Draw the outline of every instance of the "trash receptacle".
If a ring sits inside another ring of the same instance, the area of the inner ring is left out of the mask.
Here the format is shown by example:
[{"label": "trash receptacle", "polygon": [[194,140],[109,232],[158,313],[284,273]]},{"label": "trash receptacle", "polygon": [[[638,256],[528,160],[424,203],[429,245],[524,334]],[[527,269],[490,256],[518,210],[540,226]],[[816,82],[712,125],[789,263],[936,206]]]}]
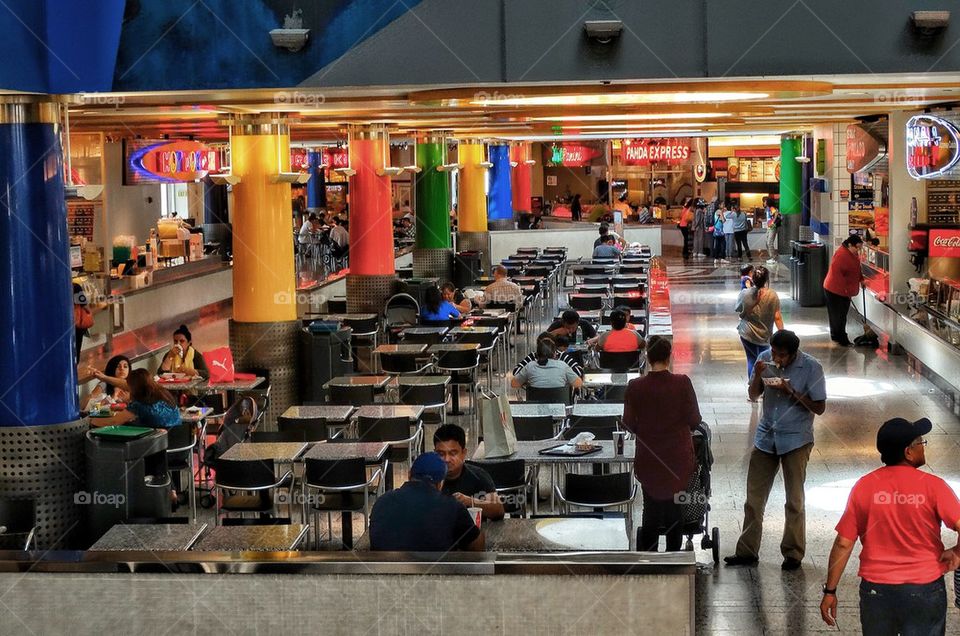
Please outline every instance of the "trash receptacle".
[{"label": "trash receptacle", "polygon": [[351,329],[336,322],[315,321],[301,330],[300,339],[301,371],[301,399],[305,402],[325,403],[326,397],[323,387],[330,379],[352,373],[354,368],[351,350]]},{"label": "trash receptacle", "polygon": [[166,451],[168,446],[167,431],[158,428],[140,437],[103,438],[94,431],[87,431],[85,443],[86,467],[86,491],[75,494],[75,503],[83,505],[87,521],[88,537],[94,542],[114,525],[135,518],[162,518],[171,515],[171,479],[168,473]]},{"label": "trash receptacle", "polygon": [[792,241],[791,269],[792,287],[795,291],[794,297],[801,306],[823,306],[825,302],[823,287],[827,269],[826,246],[822,243],[814,241]]},{"label": "trash receptacle", "polygon": [[482,263],[483,252],[479,251],[463,251],[455,253],[453,266],[454,278],[454,285],[459,289],[463,289],[474,285],[477,278],[482,277],[484,273]]}]

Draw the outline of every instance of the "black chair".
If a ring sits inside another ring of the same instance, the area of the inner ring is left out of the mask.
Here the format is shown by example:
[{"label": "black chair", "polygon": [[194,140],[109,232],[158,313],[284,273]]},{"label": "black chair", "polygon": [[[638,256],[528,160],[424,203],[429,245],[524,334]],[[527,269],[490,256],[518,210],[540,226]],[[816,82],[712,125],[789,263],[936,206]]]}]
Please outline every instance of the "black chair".
[{"label": "black chair", "polygon": [[480,354],[479,350],[452,350],[440,352],[434,364],[435,368],[440,372],[449,374],[453,385],[453,407],[455,415],[460,415],[459,408],[459,385],[467,385],[471,390],[474,419],[478,419],[477,407],[478,401],[477,385]]},{"label": "black chair", "polygon": [[289,441],[295,441],[316,442],[328,439],[328,421],[324,418],[288,418],[281,416],[277,418],[278,430],[282,433],[288,433],[292,435],[299,435],[301,439],[293,439]]},{"label": "black chair", "polygon": [[381,326],[378,317],[375,316],[371,318],[344,318],[343,323],[351,328],[351,342],[356,345],[358,339],[364,340],[368,344],[370,352],[369,364],[369,368],[373,369],[373,351],[377,348]]},{"label": "black chair", "polygon": [[557,484],[554,489],[564,511],[569,514],[571,507],[588,508],[598,512],[609,508],[626,507],[627,537],[631,536],[633,523],[632,504],[637,492],[632,472],[597,475],[566,473],[563,490]]},{"label": "black chair", "polygon": [[411,333],[408,331],[402,331],[400,335],[404,344],[425,344],[429,345],[442,343],[444,336],[439,333]]},{"label": "black chair", "polygon": [[[288,494],[292,496],[293,476],[289,469],[277,478],[273,460],[265,461],[252,460],[246,461],[221,459],[217,462],[214,489],[223,491],[223,497],[216,497],[215,523],[219,524],[221,511],[243,513],[251,512],[263,514],[272,513],[274,506],[272,491],[281,488],[288,488]],[[254,494],[229,494],[228,490],[239,493],[248,492]]]},{"label": "black chair", "polygon": [[[352,512],[359,512],[363,514],[365,532],[369,524],[370,502],[370,494],[378,495],[383,492],[383,474],[379,467],[368,477],[364,457],[331,460],[306,458],[304,462],[304,474],[302,484],[302,515],[306,518],[308,505],[313,512],[315,521],[312,525],[315,547],[319,547],[320,535],[318,520],[319,513],[326,512],[328,517],[328,525],[332,537],[332,512],[340,512],[344,515],[344,529],[348,528],[352,522],[349,518]],[[345,547],[352,548],[352,530],[346,530],[351,534],[343,537]]]},{"label": "black chair", "polygon": [[327,299],[326,312],[333,314],[339,314],[346,313],[347,309],[347,299],[344,297],[341,298],[337,297]]},{"label": "black chair", "polygon": [[0,542],[17,541],[16,545],[23,545],[22,550],[29,550],[34,540],[36,521],[36,507],[34,499],[22,499],[0,498]]},{"label": "black chair", "polygon": [[248,527],[253,526],[274,526],[291,525],[292,520],[288,517],[272,517],[262,518],[264,517],[250,518],[229,517],[221,520],[221,526],[244,526]]},{"label": "black chair", "polygon": [[428,359],[423,356],[426,354],[396,353],[379,352],[380,368],[384,373],[393,375],[406,374],[420,374],[430,369],[431,365]]},{"label": "black chair", "polygon": [[594,434],[596,440],[613,440],[613,432],[618,431],[618,426],[619,418],[615,416],[571,416],[568,427],[561,431],[561,437],[566,440],[573,439],[578,433],[588,432]]},{"label": "black chair", "polygon": [[598,363],[600,368],[606,372],[615,373],[626,373],[632,370],[639,370],[642,353],[639,349],[638,351],[616,352],[612,352],[602,351],[598,352]]},{"label": "black chair", "polygon": [[529,264],[526,268],[525,273],[527,276],[544,277],[548,277],[553,271],[553,267],[546,265]]},{"label": "black chair", "polygon": [[493,366],[492,353],[497,344],[498,336],[497,332],[491,333],[467,332],[458,334],[455,341],[459,343],[479,345],[480,361],[487,365],[487,372],[488,386],[493,386]]},{"label": "black chair", "polygon": [[622,275],[627,275],[636,276],[643,275],[649,268],[645,265],[636,263],[624,262],[621,266],[619,272]]},{"label": "black chair", "polygon": [[553,439],[556,435],[554,419],[549,416],[519,417],[514,416],[513,419],[516,437],[518,441],[540,441]]},{"label": "black chair", "polygon": [[573,309],[580,311],[600,310],[603,306],[603,297],[600,295],[591,295],[571,294],[569,297],[569,306]]},{"label": "black chair", "polygon": [[542,388],[528,386],[525,387],[526,401],[539,404],[560,403],[568,406],[572,404],[572,396],[570,388],[566,386],[562,387]]},{"label": "black chair", "polygon": [[345,405],[360,406],[371,405],[375,403],[375,387],[372,385],[333,385],[328,388],[328,403],[336,405]]},{"label": "black chair", "polygon": [[[399,387],[399,400],[401,404],[423,406],[425,410],[423,420],[429,421],[426,416],[431,415],[436,419],[432,422],[442,424],[446,422],[446,406],[448,398],[447,386],[443,384],[419,385],[403,384],[402,378]],[[432,411],[438,411],[434,415]]]},{"label": "black chair", "polygon": [[177,475],[176,483],[178,492],[182,492],[181,476],[185,471],[187,475],[187,491],[191,517],[194,521],[197,517],[197,503],[195,477],[195,465],[194,454],[197,448],[198,439],[196,427],[191,423],[184,423],[180,425],[167,429],[167,448],[166,452],[168,472]]},{"label": "black chair", "polygon": [[646,299],[644,296],[636,295],[616,295],[613,300],[613,306],[625,306],[633,310],[645,310],[647,305]]},{"label": "black chair", "polygon": [[460,318],[452,318],[444,320],[431,320],[420,318],[419,322],[420,326],[429,327],[443,327],[452,328],[460,326],[466,318],[462,317]]},{"label": "black chair", "polygon": [[423,429],[422,424],[417,423],[415,433],[410,434],[411,424],[410,419],[404,416],[387,418],[365,417],[361,416],[357,420],[357,430],[359,442],[385,442],[391,445],[386,457],[393,463],[411,463],[419,453],[423,439]]},{"label": "black chair", "polygon": [[599,295],[607,295],[610,289],[605,285],[581,284],[576,286],[575,291],[576,294]]},{"label": "black chair", "polygon": [[520,517],[526,517],[526,505],[528,492],[532,484],[533,470],[528,473],[524,459],[502,461],[468,461],[467,463],[482,469],[488,473],[495,485],[497,494],[501,496],[504,506],[505,512],[512,515],[519,514]]},{"label": "black chair", "polygon": [[303,430],[282,430],[278,431],[255,431],[251,434],[250,441],[256,443],[276,443],[299,442],[304,442],[308,441]]}]

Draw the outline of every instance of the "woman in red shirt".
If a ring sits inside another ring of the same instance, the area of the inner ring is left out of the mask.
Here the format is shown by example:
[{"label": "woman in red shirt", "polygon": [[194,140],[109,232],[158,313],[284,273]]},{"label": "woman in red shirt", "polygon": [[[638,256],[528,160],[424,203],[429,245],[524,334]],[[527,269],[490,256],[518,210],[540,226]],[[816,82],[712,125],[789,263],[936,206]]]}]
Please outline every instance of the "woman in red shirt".
[{"label": "woman in red shirt", "polygon": [[701,421],[696,395],[689,377],[670,372],[672,346],[669,340],[658,336],[652,336],[647,347],[647,358],[651,369],[648,374],[629,383],[625,393],[623,425],[637,437],[634,473],[642,487],[643,503],[642,525],[638,532],[637,551],[658,551],[660,528],[666,528],[666,551],[679,551],[682,546],[682,501],[695,468],[695,459],[691,433]]},{"label": "woman in red shirt", "polygon": [[852,346],[846,333],[846,321],[852,298],[858,294],[863,283],[863,278],[859,256],[859,250],[863,240],[859,235],[850,235],[835,252],[823,285],[829,321],[831,339],[842,346]]}]

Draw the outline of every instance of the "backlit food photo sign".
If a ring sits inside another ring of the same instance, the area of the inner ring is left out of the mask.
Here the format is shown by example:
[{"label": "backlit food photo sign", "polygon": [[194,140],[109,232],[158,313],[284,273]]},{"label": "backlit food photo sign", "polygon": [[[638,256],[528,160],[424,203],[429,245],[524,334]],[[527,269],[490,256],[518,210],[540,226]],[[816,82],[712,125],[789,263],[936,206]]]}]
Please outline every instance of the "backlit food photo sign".
[{"label": "backlit food photo sign", "polygon": [[199,142],[185,140],[154,143],[137,148],[129,154],[128,165],[136,182],[156,182],[171,183],[195,181],[204,177],[210,172],[219,171],[219,152]]},{"label": "backlit food photo sign", "polygon": [[906,132],[906,142],[907,148],[906,157],[908,174],[916,179],[928,179],[942,176],[955,167],[960,157],[960,131],[949,121],[929,115],[919,115],[910,118],[907,123]]},{"label": "backlit food photo sign", "polygon": [[690,159],[690,141],[686,139],[642,139],[640,140],[625,140],[621,147],[621,160],[626,165],[648,165],[654,163],[664,163],[670,165],[684,164]]}]

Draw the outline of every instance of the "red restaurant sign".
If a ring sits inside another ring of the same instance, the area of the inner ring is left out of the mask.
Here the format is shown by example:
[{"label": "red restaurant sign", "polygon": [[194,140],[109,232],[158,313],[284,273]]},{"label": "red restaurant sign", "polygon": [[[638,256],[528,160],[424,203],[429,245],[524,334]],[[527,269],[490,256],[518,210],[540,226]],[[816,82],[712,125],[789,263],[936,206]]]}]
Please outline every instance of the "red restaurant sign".
[{"label": "red restaurant sign", "polygon": [[335,147],[329,147],[324,149],[325,163],[332,169],[345,168],[349,168],[349,159],[348,148],[344,147],[339,148]]},{"label": "red restaurant sign", "polygon": [[875,165],[886,156],[886,148],[884,143],[867,130],[857,124],[850,124],[846,130],[846,167],[848,172],[852,174],[858,172],[867,171]]},{"label": "red restaurant sign", "polygon": [[549,152],[547,161],[554,165],[568,167],[583,167],[591,165],[595,159],[603,155],[603,146],[598,144],[572,143],[556,143],[545,150]]},{"label": "red restaurant sign", "polygon": [[960,258],[960,230],[946,229],[931,229],[929,232],[929,256],[932,257]]},{"label": "red restaurant sign", "polygon": [[952,122],[930,115],[920,115],[909,118],[906,127],[906,159],[908,172],[914,179],[927,179],[942,176],[953,168],[960,158],[960,133]]},{"label": "red restaurant sign", "polygon": [[686,138],[665,138],[657,139],[624,140],[621,146],[621,162],[626,165],[648,165],[656,163],[660,164],[677,165],[684,164],[689,161],[691,152],[690,140]]}]

